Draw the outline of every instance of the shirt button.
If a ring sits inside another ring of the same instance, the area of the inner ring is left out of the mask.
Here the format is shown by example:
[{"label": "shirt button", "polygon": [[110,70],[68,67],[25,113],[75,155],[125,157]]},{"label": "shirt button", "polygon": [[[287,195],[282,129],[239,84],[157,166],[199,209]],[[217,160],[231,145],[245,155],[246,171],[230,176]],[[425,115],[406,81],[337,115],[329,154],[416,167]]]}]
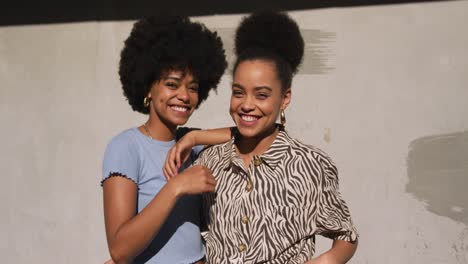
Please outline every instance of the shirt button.
[{"label": "shirt button", "polygon": [[243,216],[241,220],[243,224],[248,224],[249,220],[248,216]]},{"label": "shirt button", "polygon": [[261,165],[262,163],[262,159],[259,157],[254,157],[254,165],[257,167]]},{"label": "shirt button", "polygon": [[253,190],[253,185],[252,181],[249,180],[247,183],[246,187],[245,188],[246,191],[249,192]]},{"label": "shirt button", "polygon": [[244,244],[240,244],[238,247],[239,252],[244,252],[247,248],[248,247]]}]

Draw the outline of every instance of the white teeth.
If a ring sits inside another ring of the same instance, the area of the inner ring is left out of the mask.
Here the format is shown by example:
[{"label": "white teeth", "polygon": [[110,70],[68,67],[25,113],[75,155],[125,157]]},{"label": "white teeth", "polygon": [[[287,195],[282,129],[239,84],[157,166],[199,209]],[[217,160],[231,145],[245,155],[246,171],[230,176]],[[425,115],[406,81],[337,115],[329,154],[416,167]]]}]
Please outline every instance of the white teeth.
[{"label": "white teeth", "polygon": [[241,118],[246,121],[250,122],[253,121],[258,120],[258,118],[254,116],[246,115],[241,115]]},{"label": "white teeth", "polygon": [[176,111],[183,112],[187,112],[188,110],[189,109],[185,107],[175,106],[171,106],[171,110],[172,109]]}]

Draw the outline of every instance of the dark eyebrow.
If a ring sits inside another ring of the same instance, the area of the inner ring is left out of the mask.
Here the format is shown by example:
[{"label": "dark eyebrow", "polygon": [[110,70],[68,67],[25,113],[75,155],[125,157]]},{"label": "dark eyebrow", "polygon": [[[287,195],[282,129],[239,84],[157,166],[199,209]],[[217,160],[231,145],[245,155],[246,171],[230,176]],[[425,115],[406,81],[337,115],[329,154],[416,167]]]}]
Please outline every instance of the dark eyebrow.
[{"label": "dark eyebrow", "polygon": [[[272,88],[271,88],[267,86],[257,86],[259,87],[255,87],[255,91],[263,90],[264,89],[269,91],[272,92]],[[232,88],[238,88],[244,90],[246,89],[240,84],[236,83],[232,83]]]},{"label": "dark eyebrow", "polygon": [[256,92],[257,91],[265,89],[271,92],[272,92],[272,88],[271,88],[267,86],[257,86],[259,87],[255,87]]},{"label": "dark eyebrow", "polygon": [[[163,78],[164,81],[169,80],[171,80],[179,82],[183,81],[182,80],[182,78],[174,76],[168,76]],[[191,84],[197,84],[199,83],[197,79],[193,79],[190,83]]]},{"label": "dark eyebrow", "polygon": [[168,80],[181,81],[181,78],[178,77],[168,76],[163,78],[164,80]]},{"label": "dark eyebrow", "polygon": [[241,85],[237,83],[232,83],[232,88],[238,88],[244,90],[246,89]]}]

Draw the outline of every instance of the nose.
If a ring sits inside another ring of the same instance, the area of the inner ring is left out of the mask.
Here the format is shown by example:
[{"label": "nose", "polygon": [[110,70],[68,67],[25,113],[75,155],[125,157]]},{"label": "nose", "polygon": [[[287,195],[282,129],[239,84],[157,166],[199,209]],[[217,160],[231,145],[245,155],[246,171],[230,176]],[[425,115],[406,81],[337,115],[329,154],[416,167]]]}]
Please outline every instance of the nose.
[{"label": "nose", "polygon": [[255,109],[255,102],[253,97],[251,96],[246,96],[244,100],[242,102],[241,106],[241,110],[244,112],[249,112]]},{"label": "nose", "polygon": [[177,98],[183,102],[186,103],[188,103],[190,98],[189,95],[189,91],[187,86],[183,85],[178,89],[178,91]]}]

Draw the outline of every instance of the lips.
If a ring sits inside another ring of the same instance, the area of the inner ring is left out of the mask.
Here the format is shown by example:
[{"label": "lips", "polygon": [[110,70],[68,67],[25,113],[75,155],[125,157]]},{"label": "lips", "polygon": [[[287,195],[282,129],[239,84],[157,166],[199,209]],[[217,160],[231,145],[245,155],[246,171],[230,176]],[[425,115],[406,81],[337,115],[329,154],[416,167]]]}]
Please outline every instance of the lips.
[{"label": "lips", "polygon": [[261,117],[261,116],[254,115],[242,114],[238,114],[240,123],[240,125],[247,126],[252,126],[256,124],[257,122]]},{"label": "lips", "polygon": [[191,108],[186,106],[172,105],[171,104],[170,108],[175,111],[178,112],[182,113],[186,113],[190,111]]},{"label": "lips", "polygon": [[239,114],[241,115],[239,115],[242,120],[248,122],[253,122],[258,120],[259,118],[260,120],[260,117],[253,115]]}]

